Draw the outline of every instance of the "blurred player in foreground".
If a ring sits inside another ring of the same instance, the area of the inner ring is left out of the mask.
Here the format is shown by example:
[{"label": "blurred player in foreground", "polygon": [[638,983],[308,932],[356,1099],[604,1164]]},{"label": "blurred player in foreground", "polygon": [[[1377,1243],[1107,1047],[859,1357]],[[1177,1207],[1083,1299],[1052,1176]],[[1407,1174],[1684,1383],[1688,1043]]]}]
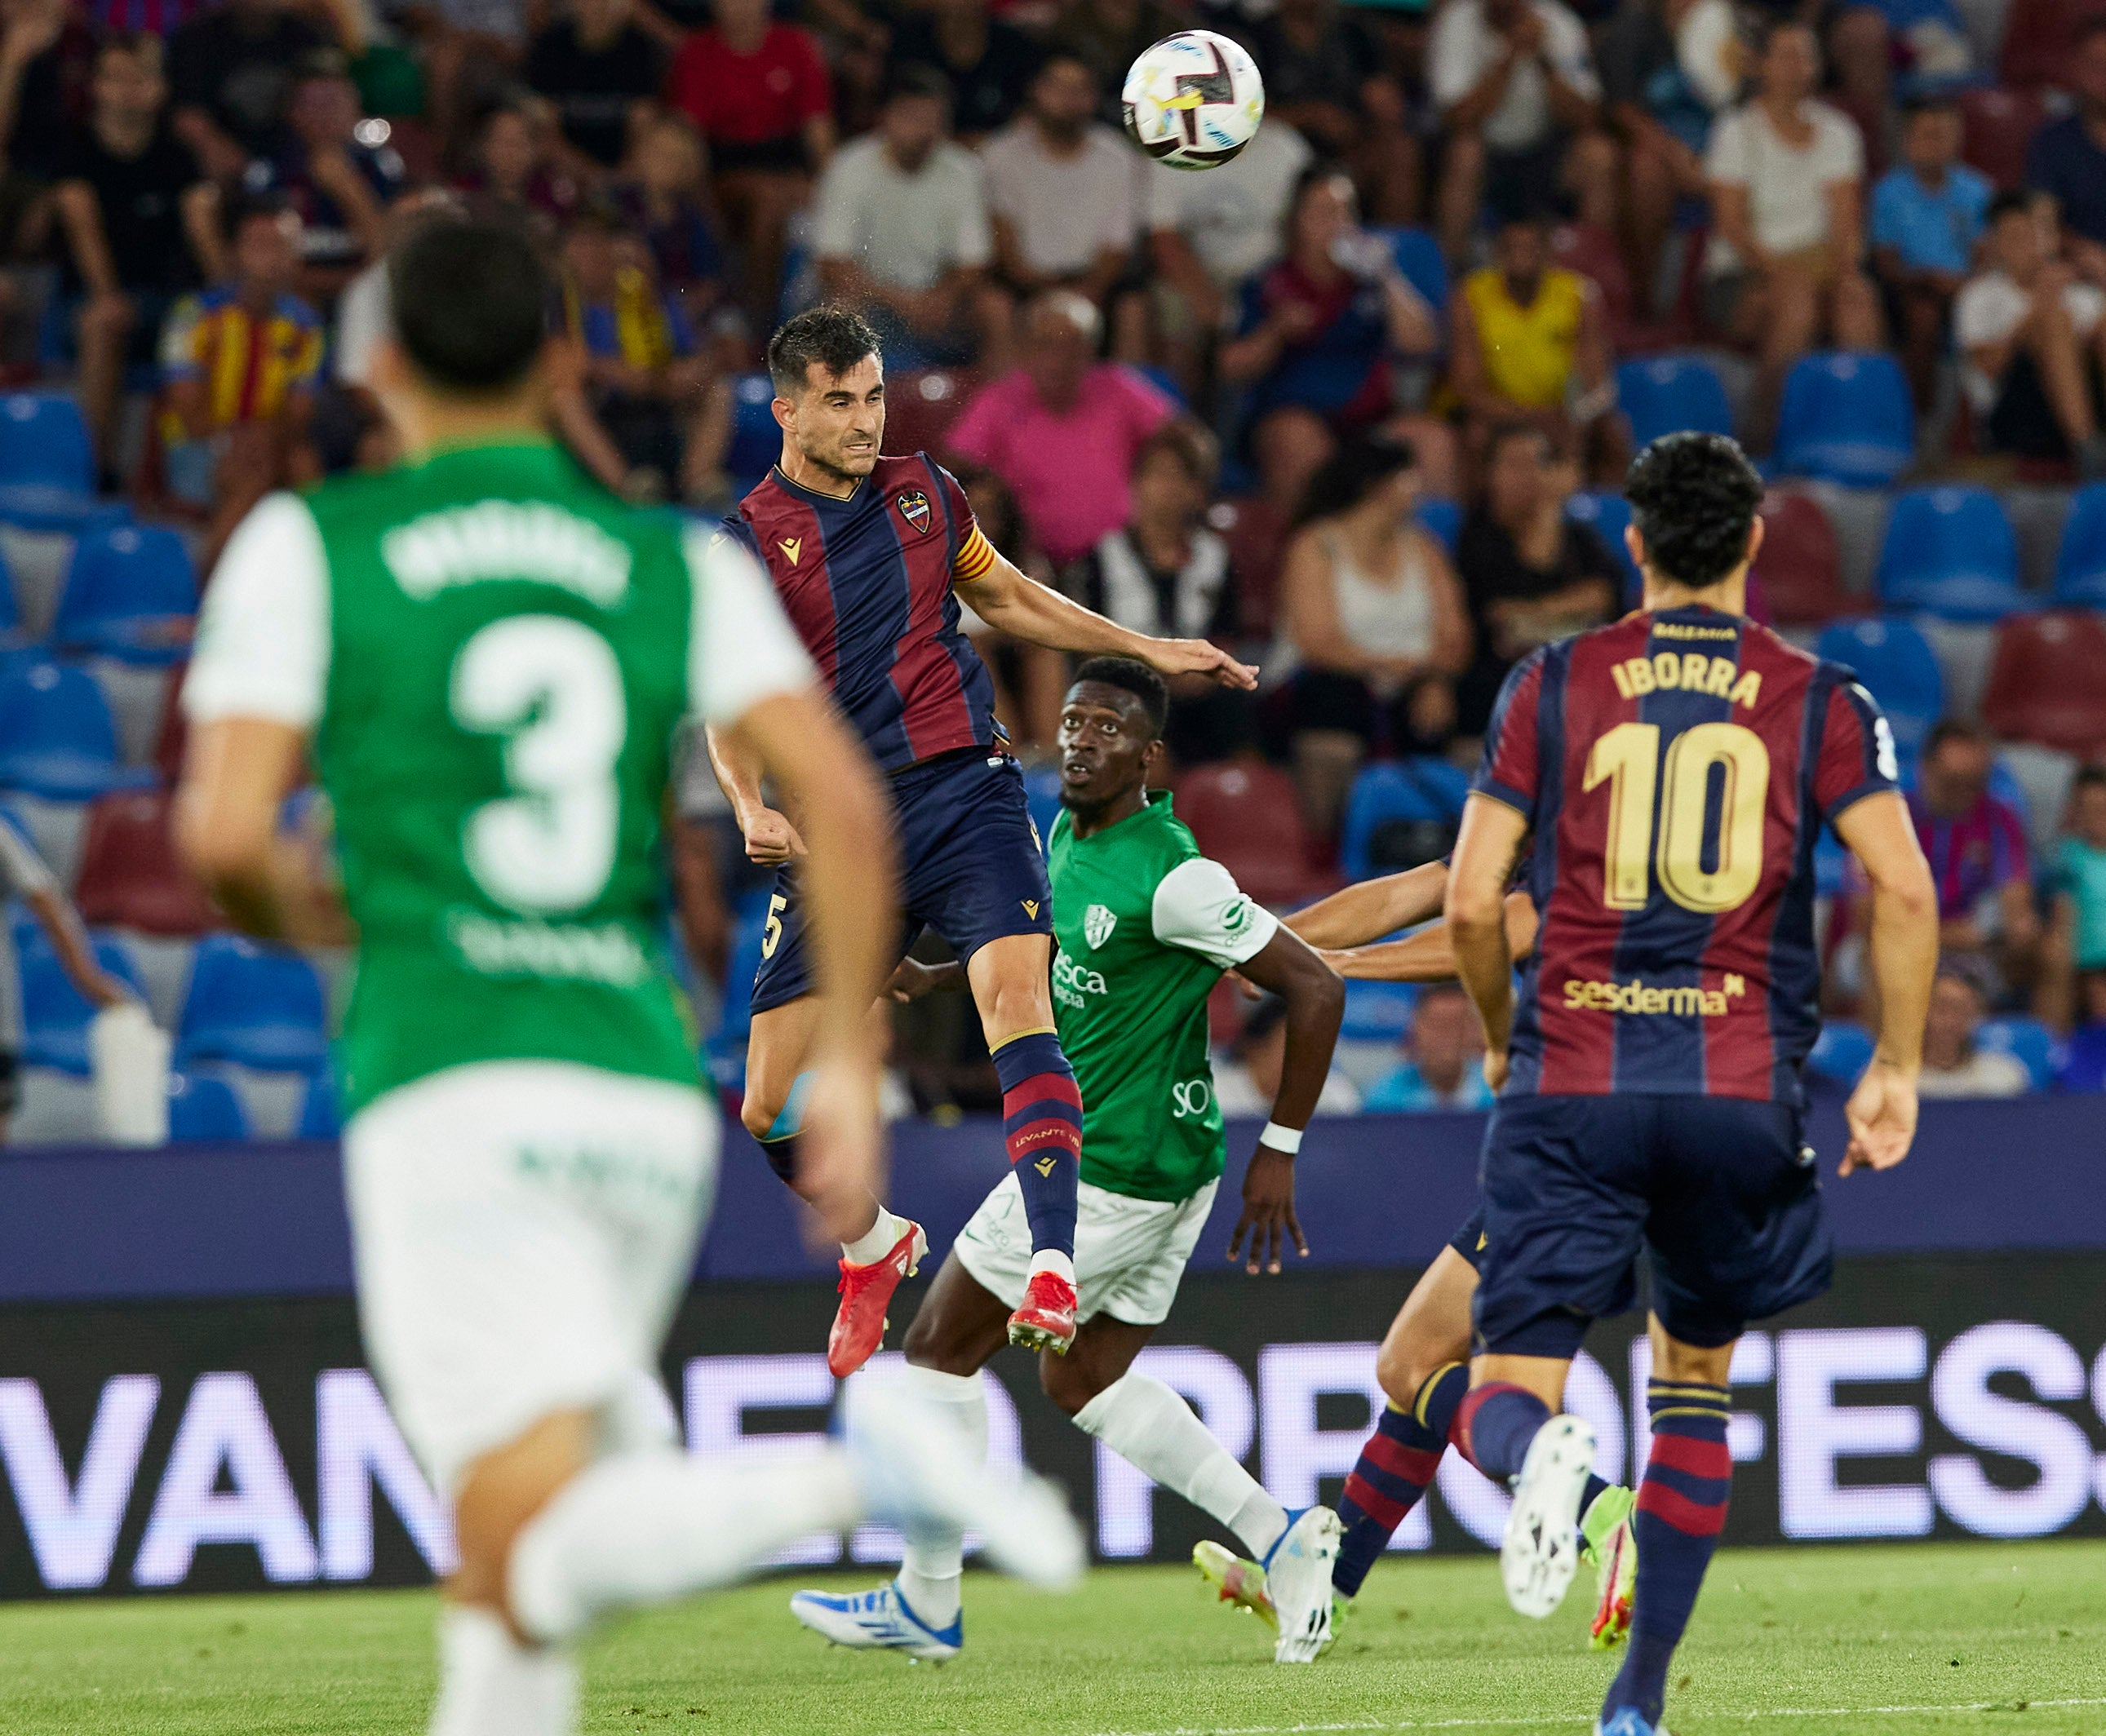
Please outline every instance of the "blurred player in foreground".
[{"label": "blurred player in foreground", "polygon": [[[1223,972],[1234,969],[1284,1000],[1287,1056],[1272,1113],[1244,1174],[1243,1207],[1228,1247],[1251,1275],[1279,1272],[1284,1242],[1306,1253],[1293,1210],[1294,1158],[1321,1093],[1343,1007],[1343,985],[1313,951],[1239,889],[1226,868],[1205,857],[1149,776],[1161,766],[1168,693],[1158,675],[1131,659],[1096,658],[1082,664],[1065,700],[1058,736],[1063,812],[1053,827],[1049,855],[1059,946],[1052,973],[1061,1036],[1077,1069],[1085,1104],[1077,1239],[1080,1331],[1064,1359],[1041,1353],[1044,1390],[1083,1430],[1222,1523],[1270,1569],[1280,1662],[1311,1662],[1329,1644],[1338,1515],[1318,1506],[1290,1515],[1226,1451],[1174,1389],[1131,1365],[1168,1313],[1225,1168],[1225,1139],[1208,1063],[1207,999]],[[905,1354],[916,1388],[984,1442],[987,1419],[979,1371],[1004,1343],[1006,1315],[1024,1290],[1032,1253],[1014,1172],[994,1189],[961,1233],[906,1336]],[[937,1542],[910,1541],[898,1578],[876,1592],[851,1597],[800,1592],[791,1604],[800,1622],[840,1644],[948,1658],[962,1646],[960,1540],[954,1532]],[[907,960],[894,979],[901,998],[959,982],[957,964],[930,968]]]},{"label": "blurred player in foreground", "polygon": [[[1388,1403],[1347,1478],[1339,1509],[1344,1530],[1333,1573],[1335,1624],[1344,1622],[1368,1574],[1397,1529],[1432,1485],[1468,1384],[1472,1306],[1485,1243],[1482,1206],[1471,1214],[1415,1284],[1382,1342],[1376,1371]],[[1449,864],[1439,861],[1349,887],[1286,918],[1282,924],[1321,950],[1324,960],[1346,978],[1424,983],[1453,980],[1456,972],[1452,945],[1442,923],[1396,940],[1381,938],[1440,915],[1449,879]],[[1614,1648],[1628,1632],[1636,1564],[1629,1522],[1633,1501],[1630,1490],[1590,1477],[1579,1512],[1582,1554],[1597,1568],[1598,1589],[1589,1642],[1597,1650]],[[1195,1548],[1194,1562],[1225,1600],[1252,1610],[1270,1624],[1278,1620],[1264,1568],[1208,1541]],[[1527,893],[1516,889],[1504,901],[1509,951],[1518,960],[1531,951],[1537,927],[1536,909]]]},{"label": "blurred player in foreground", "polygon": [[[997,1492],[937,1414],[894,1384],[848,1394],[842,1442],[799,1464],[756,1466],[685,1455],[652,1370],[689,1273],[713,1184],[718,1130],[652,937],[661,888],[654,857],[674,730],[691,711],[713,722],[791,791],[812,794],[807,867],[817,996],[806,1176],[830,1224],[858,1206],[876,1177],[876,1080],[867,1012],[892,961],[894,857],[884,800],[864,754],[815,689],[812,667],[755,565],[728,538],[637,517],[580,476],[544,436],[545,279],[530,243],[507,227],[440,225],[407,241],[390,265],[393,333],[375,356],[373,382],[410,454],[400,469],[267,499],[241,526],[216,573],[184,696],[194,730],[180,812],[185,852],[232,915],[254,933],[298,942],[358,937],[358,985],[344,1031],[347,1176],[365,1342],[403,1433],[450,1506],[460,1555],[441,1617],[440,1736],[559,1736],[577,1727],[575,1638],[601,1613],[728,1582],[796,1535],[887,1513],[909,1524],[993,1525],[997,1559],[1046,1580],[1080,1572],[1081,1540],[1051,1495],[1030,1483]],[[302,778],[310,745],[334,812],[343,903],[302,842],[277,833],[281,800]]]},{"label": "blurred player in foreground", "polygon": [[[1574,1523],[1595,1454],[1593,1428],[1558,1411],[1570,1364],[1593,1318],[1610,1309],[1642,1247],[1651,1258],[1651,1443],[1632,1523],[1639,1555],[1629,1648],[1601,1711],[1602,1736],[1658,1736],[1668,1671],[1727,1516],[1731,1353],[1745,1326],[1823,1293],[1833,1259],[1813,1151],[1804,1143],[1802,1067],[1818,1031],[1813,851],[1821,824],[1833,825],[1871,888],[1870,953],[1880,1011],[1876,1054],[1848,1102],[1844,1174],[1901,1162],[1915,1134],[1920,1045],[1938,941],[1934,890],[1902,797],[1889,725],[1848,669],[1816,660],[1744,618],[1746,571],[1761,543],[1761,477],[1730,440],[1681,433],[1654,442],[1631,466],[1629,550],[1645,577],[1642,611],[1531,654],[1506,680],[1461,826],[1445,905],[1458,968],[1484,1019],[1487,1080],[1502,1092],[1488,1126],[1482,1166],[1485,1242],[1474,1308],[1476,1353],[1454,1430],[1474,1465],[1515,1489],[1501,1560],[1514,1608],[1539,1617],[1558,1606],[1578,1564]],[[1517,996],[1503,910],[1510,875],[1531,833],[1530,888],[1543,919]]]},{"label": "blurred player in foreground", "polygon": [[[1073,1251],[1082,1107],[1047,994],[1052,920],[1044,863],[1019,769],[994,714],[991,677],[959,629],[961,597],[990,625],[1022,641],[1064,651],[1132,656],[1164,674],[1206,674],[1230,687],[1253,687],[1257,673],[1204,640],[1155,640],[1127,630],[1028,578],[990,546],[956,481],[925,454],[882,458],[885,384],[876,333],[853,311],[824,306],[797,315],[777,332],[768,351],[782,454],[726,525],[765,564],[788,615],[888,781],[902,841],[904,928],[888,942],[901,956],[925,924],[942,934],[962,965],[1003,1091],[1005,1139],[1033,1238],[1028,1278],[1009,1322],[1010,1343],[1064,1351],[1076,1332]],[[751,752],[719,740],[715,761],[753,861],[782,864],[754,986],[743,1119],[785,1180],[798,1186],[796,1153],[817,1017],[804,955],[800,821],[768,804]],[[923,1229],[872,1199],[842,1249],[840,1309],[828,1344],[829,1367],[838,1376],[859,1367],[880,1343],[890,1296],[927,1251]]]}]

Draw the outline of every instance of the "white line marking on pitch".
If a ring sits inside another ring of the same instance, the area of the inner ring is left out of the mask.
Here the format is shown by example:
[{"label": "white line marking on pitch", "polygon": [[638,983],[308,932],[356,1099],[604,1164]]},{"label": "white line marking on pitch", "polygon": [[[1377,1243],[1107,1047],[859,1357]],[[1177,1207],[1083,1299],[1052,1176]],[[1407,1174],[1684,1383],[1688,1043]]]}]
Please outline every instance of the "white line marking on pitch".
[{"label": "white line marking on pitch", "polygon": [[[1332,1736],[1332,1733],[1409,1731],[1541,1727],[1587,1715],[1577,1712],[1530,1716],[1317,1723],[1258,1726],[1183,1726],[1155,1730],[1099,1733],[1099,1736]],[[1716,1712],[1705,1715],[1707,1720],[1750,1722],[1773,1718],[1820,1718],[1998,1711],[2106,1706],[2106,1696],[1929,1704],[1904,1704],[1837,1708],[1776,1708],[1737,1713]]]}]

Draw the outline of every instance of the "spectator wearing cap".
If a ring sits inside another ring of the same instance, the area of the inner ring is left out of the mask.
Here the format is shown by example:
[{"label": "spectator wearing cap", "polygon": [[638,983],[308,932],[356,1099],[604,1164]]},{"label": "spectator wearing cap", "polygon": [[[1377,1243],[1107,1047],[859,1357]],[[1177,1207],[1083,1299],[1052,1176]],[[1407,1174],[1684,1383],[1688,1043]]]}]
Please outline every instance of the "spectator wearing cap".
[{"label": "spectator wearing cap", "polygon": [[970,464],[994,472],[1008,485],[1034,536],[1056,568],[1082,557],[1102,535],[1126,521],[1129,510],[1128,477],[1140,447],[1174,413],[1174,405],[1158,388],[1127,366],[1097,360],[1101,320],[1095,304],[1074,289],[1055,289],[1042,293],[1026,311],[1019,366],[984,386],[967,403],[947,437],[950,451]]},{"label": "spectator wearing cap", "polygon": [[1947,956],[1972,955],[2000,969],[2006,983],[2030,981],[2041,936],[2023,819],[2015,809],[1989,789],[1992,752],[1987,736],[1973,724],[1947,718],[1934,726],[1925,740],[1919,787],[1907,795],[1908,807],[1938,894],[1941,951]]},{"label": "spectator wearing cap", "polygon": [[2067,84],[2076,101],[2073,111],[2047,123],[2034,138],[2027,154],[2027,182],[2031,188],[2053,196],[2069,238],[2072,260],[2086,280],[2106,286],[2106,16],[2094,15],[2081,22]]},{"label": "spectator wearing cap", "polygon": [[1460,985],[1442,982],[1423,989],[1414,1006],[1400,1064],[1370,1086],[1362,1104],[1366,1113],[1474,1112],[1490,1108],[1494,1098],[1483,1076],[1484,1036],[1474,1006]]},{"label": "spectator wearing cap", "polygon": [[1968,277],[1995,190],[1987,177],[1958,161],[1962,137],[1961,114],[1951,101],[1925,100],[1911,106],[1902,136],[1903,160],[1882,177],[1873,190],[1870,232],[1874,271],[1885,291],[1918,411],[1927,414],[1932,408],[1954,299]]},{"label": "spectator wearing cap", "polygon": [[941,74],[927,66],[903,67],[886,96],[875,130],[838,151],[817,188],[813,250],[827,298],[854,305],[876,322],[894,365],[971,360],[975,337],[990,368],[1007,365],[1010,311],[1008,297],[986,280],[994,249],[979,161],[948,137],[949,89]]},{"label": "spectator wearing cap", "polygon": [[1981,1046],[1978,1036],[1993,998],[1994,976],[1978,959],[1964,957],[1942,960],[1933,982],[1923,1040],[1918,1093],[1926,1098],[1995,1098],[2024,1095],[2032,1089],[2032,1077],[2023,1063],[2010,1053]]},{"label": "spectator wearing cap", "polygon": [[991,16],[988,0],[935,0],[929,7],[905,11],[891,44],[889,70],[894,75],[907,65],[928,65],[943,73],[952,89],[952,127],[961,143],[973,146],[1012,122],[1023,108],[1042,59],[1042,50],[1031,37],[1013,25]]},{"label": "spectator wearing cap", "polygon": [[1706,159],[1714,227],[1707,261],[1707,315],[1711,324],[1758,350],[1759,364],[1748,418],[1754,442],[1765,445],[1773,432],[1786,377],[1793,364],[1825,336],[1839,349],[1871,350],[1880,347],[1881,322],[1876,293],[1862,267],[1864,233],[1864,149],[1857,125],[1839,110],[1813,99],[1821,72],[1818,43],[1810,27],[1788,21],[1772,27],[1760,55],[1755,98],[1721,119],[1712,134]]},{"label": "spectator wearing cap", "polygon": [[1283,119],[1304,136],[1318,151],[1348,166],[1377,221],[1394,224],[1414,223],[1421,217],[1421,150],[1409,123],[1409,106],[1403,88],[1387,70],[1382,44],[1361,14],[1346,12],[1333,0],[1282,0],[1276,11],[1252,28],[1249,44],[1266,82],[1267,124]]},{"label": "spectator wearing cap", "polygon": [[311,302],[327,308],[364,263],[382,250],[384,213],[407,181],[405,164],[383,134],[377,140],[361,137],[361,101],[341,51],[323,48],[307,57],[299,67],[289,104],[285,141],[263,173],[251,172],[251,190],[267,190],[286,202],[302,217],[302,294]]},{"label": "spectator wearing cap", "polygon": [[634,0],[572,0],[567,12],[532,38],[523,69],[527,85],[553,104],[559,118],[562,140],[580,160],[573,166],[583,175],[603,174],[618,167],[630,148],[637,120],[661,86],[666,66],[661,43],[637,21]]},{"label": "spectator wearing cap", "polygon": [[278,0],[226,0],[190,18],[169,39],[169,71],[175,129],[213,178],[230,184],[240,182],[252,159],[269,157],[284,145],[283,128],[299,69],[316,50],[334,45],[307,16]]},{"label": "spectator wearing cap", "polygon": [[1436,219],[1444,247],[1453,260],[1466,257],[1481,208],[1487,203],[1499,214],[1551,206],[1568,195],[1576,198],[1580,221],[1615,233],[1619,153],[1601,125],[1601,92],[1584,25],[1560,0],[1451,0],[1434,20],[1427,50],[1427,78],[1446,135]]},{"label": "spectator wearing cap", "polygon": [[[1269,1114],[1284,1065],[1286,1038],[1285,1002],[1268,995],[1250,1010],[1230,1048],[1229,1060],[1213,1067],[1215,1095],[1224,1116],[1257,1116]],[[1352,1115],[1363,1107],[1360,1092],[1334,1065],[1327,1072],[1315,1112],[1319,1115]]]}]

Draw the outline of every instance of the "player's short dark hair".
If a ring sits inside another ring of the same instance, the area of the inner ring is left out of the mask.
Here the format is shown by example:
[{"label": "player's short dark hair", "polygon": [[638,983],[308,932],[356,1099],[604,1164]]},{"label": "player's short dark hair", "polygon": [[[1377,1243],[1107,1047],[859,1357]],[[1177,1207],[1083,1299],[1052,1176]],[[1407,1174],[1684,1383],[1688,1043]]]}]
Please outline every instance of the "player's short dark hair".
[{"label": "player's short dark hair", "polygon": [[388,262],[391,307],[395,334],[411,363],[425,379],[441,389],[470,396],[497,395],[517,385],[526,376],[543,349],[551,288],[545,268],[528,235],[516,225],[498,221],[474,221],[435,224],[418,230],[394,249]]},{"label": "player's short dark hair", "polygon": [[1169,693],[1163,679],[1154,670],[1136,659],[1103,655],[1087,660],[1076,671],[1073,685],[1091,682],[1113,687],[1132,695],[1140,700],[1153,738],[1160,739],[1167,723]]},{"label": "player's short dark hair", "polygon": [[1627,473],[1624,493],[1653,571],[1682,585],[1698,589],[1716,584],[1746,560],[1750,535],[1764,492],[1762,478],[1736,441],[1715,433],[1686,432],[1660,436],[1638,454]]},{"label": "player's short dark hair", "polygon": [[811,365],[818,363],[829,377],[837,378],[853,370],[864,358],[883,355],[879,335],[866,318],[849,306],[824,303],[793,316],[776,332],[768,347],[767,365],[776,392],[785,398],[805,389]]},{"label": "player's short dark hair", "polygon": [[1985,215],[1985,227],[1993,228],[2005,217],[2014,214],[2032,217],[2034,208],[2036,195],[2019,189],[2008,189],[1996,194],[1987,206]]},{"label": "player's short dark hair", "polygon": [[1927,761],[1945,745],[1956,741],[1987,749],[1991,746],[1990,738],[1985,731],[1977,725],[1964,718],[1952,717],[1940,719],[1931,727],[1923,740],[1922,756]]}]

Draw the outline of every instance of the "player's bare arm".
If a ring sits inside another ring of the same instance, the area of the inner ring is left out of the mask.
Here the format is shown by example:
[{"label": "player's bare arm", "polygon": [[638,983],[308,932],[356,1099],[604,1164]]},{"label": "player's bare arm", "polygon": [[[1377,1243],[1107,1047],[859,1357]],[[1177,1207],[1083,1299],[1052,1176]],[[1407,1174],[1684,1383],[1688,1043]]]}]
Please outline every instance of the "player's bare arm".
[{"label": "player's bare arm", "polygon": [[1319,950],[1335,950],[1359,946],[1441,915],[1450,873],[1445,864],[1435,861],[1413,869],[1351,885],[1282,919],[1282,924]]},{"label": "player's bare arm", "polygon": [[[1418,983],[1450,981],[1458,974],[1451,937],[1444,922],[1402,938],[1323,951],[1324,960],[1346,979]],[[1506,897],[1503,912],[1509,955],[1517,963],[1533,950],[1539,919],[1533,899],[1525,893],[1510,892]]]},{"label": "player's bare arm", "polygon": [[760,865],[775,866],[805,854],[805,844],[794,821],[765,800],[763,765],[751,746],[712,727],[706,733],[711,763],[739,825],[749,859]]},{"label": "player's bare arm", "polygon": [[1280,1082],[1266,1129],[1244,1173],[1242,1212],[1231,1234],[1227,1258],[1236,1260],[1248,1238],[1247,1273],[1280,1273],[1284,1239],[1305,1258],[1310,1251],[1294,1212],[1294,1163],[1300,1134],[1314,1116],[1326,1079],[1343,1012],[1344,982],[1306,942],[1284,928],[1240,968],[1247,979],[1280,996],[1286,1004],[1286,1045]]},{"label": "player's bare arm", "polygon": [[1938,951],[1936,889],[1902,797],[1884,792],[1858,801],[1835,817],[1835,828],[1870,882],[1871,911],[1868,947],[1879,1010],[1875,1054],[1845,1107],[1850,1139],[1839,1173],[1890,1168],[1906,1157],[1916,1130],[1921,1045]]},{"label": "player's bare arm", "polygon": [[1505,923],[1505,892],[1527,831],[1527,817],[1495,798],[1474,793],[1466,803],[1445,897],[1445,916],[1459,977],[1477,1006],[1486,1037],[1485,1077],[1495,1091],[1504,1083],[1513,1009],[1512,961]]},{"label": "player's bare arm", "polygon": [[1082,655],[1109,654],[1136,658],[1165,677],[1199,674],[1233,689],[1254,690],[1258,672],[1205,639],[1156,639],[1127,629],[1031,578],[997,553],[983,575],[957,584],[957,593],[990,625],[1022,641]]}]

